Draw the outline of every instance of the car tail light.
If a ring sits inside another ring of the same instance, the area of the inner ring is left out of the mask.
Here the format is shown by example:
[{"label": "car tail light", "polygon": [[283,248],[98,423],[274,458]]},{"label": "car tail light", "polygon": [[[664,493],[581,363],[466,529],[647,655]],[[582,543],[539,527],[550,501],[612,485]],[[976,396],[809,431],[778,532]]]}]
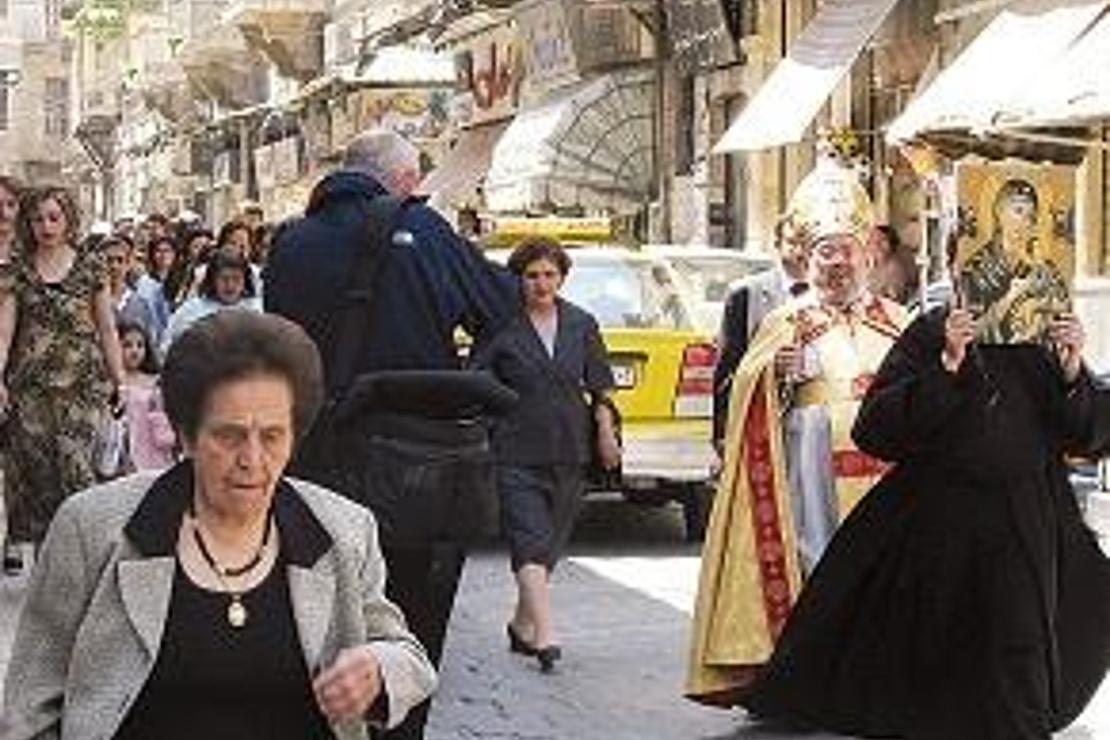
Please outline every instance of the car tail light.
[{"label": "car tail light", "polygon": [[684,350],[681,363],[674,407],[676,417],[706,417],[711,415],[714,373],[718,353],[715,345],[710,343],[700,343],[687,346]]}]

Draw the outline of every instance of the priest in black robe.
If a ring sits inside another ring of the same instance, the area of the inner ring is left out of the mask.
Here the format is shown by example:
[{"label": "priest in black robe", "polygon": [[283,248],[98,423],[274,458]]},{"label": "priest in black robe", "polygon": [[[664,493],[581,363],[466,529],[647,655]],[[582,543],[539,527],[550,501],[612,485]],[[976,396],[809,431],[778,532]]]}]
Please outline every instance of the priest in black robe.
[{"label": "priest in black robe", "polygon": [[974,345],[975,323],[968,311],[944,308],[919,317],[895,344],[866,396],[852,433],[861,450],[895,465],[847,518],[807,583],[766,668],[741,702],[755,715],[863,737],[898,737],[913,740],[1045,740],[1075,719],[1092,697],[1110,664],[1110,563],[1085,525],[1067,476],[1066,455],[1103,455],[1110,452],[1110,391],[1098,388],[1082,364],[1083,331],[1076,317],[1066,315],[1053,322],[1048,345]]}]

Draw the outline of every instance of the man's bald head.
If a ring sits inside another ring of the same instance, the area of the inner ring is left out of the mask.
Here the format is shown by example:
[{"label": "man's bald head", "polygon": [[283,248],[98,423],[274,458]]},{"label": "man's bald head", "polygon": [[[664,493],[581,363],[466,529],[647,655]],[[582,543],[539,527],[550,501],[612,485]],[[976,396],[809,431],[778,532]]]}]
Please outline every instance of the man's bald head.
[{"label": "man's bald head", "polygon": [[392,193],[398,195],[410,195],[420,182],[420,153],[417,148],[397,133],[387,129],[374,129],[363,132],[350,142],[344,154],[343,164],[344,168],[363,172],[377,180]]}]

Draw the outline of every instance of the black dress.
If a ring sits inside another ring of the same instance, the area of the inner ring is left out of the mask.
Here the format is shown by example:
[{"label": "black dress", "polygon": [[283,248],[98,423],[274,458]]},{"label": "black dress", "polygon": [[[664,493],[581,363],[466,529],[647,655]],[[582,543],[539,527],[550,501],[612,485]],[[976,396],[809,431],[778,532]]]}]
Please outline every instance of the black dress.
[{"label": "black dress", "polygon": [[241,597],[250,617],[241,629],[227,623],[228,594],[201,589],[177,564],[165,632],[153,671],[117,733],[114,740],[196,740],[244,740],[251,737],[272,740],[329,740],[335,738],[316,702],[294,621],[285,562],[280,558],[264,581]]},{"label": "black dress", "polygon": [[845,521],[804,589],[769,664],[741,702],[758,716],[783,719],[852,735],[937,740],[1047,740],[1051,732],[1072,722],[1095,692],[1110,663],[1110,565],[1083,522],[1065,473],[1064,452],[1105,450],[1110,444],[1110,394],[1097,390],[1086,375],[1067,388],[1051,354],[1039,346],[982,346],[973,352],[955,377],[940,367],[944,314],[936,311],[917,320],[891,350],[863,404],[853,434],[861,449],[896,465]]}]

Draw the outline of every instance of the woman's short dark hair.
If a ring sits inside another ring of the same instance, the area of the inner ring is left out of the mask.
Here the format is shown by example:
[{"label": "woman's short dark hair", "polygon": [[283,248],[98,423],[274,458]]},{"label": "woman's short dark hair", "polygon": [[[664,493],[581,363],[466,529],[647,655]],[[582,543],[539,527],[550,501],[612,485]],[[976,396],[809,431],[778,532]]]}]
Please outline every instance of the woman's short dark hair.
[{"label": "woman's short dark hair", "polygon": [[287,380],[292,393],[294,430],[298,441],[310,427],[323,402],[324,394],[322,363],[316,345],[297,324],[276,315],[228,309],[202,319],[187,330],[171,345],[162,372],[162,386],[166,412],[175,429],[188,441],[195,441],[210,395],[219,385],[260,375],[276,375]]},{"label": "woman's short dark hair", "polygon": [[253,273],[249,261],[237,251],[231,248],[222,248],[213,253],[205,269],[204,276],[198,290],[201,296],[211,299],[216,298],[216,279],[220,271],[224,269],[233,269],[242,271],[244,278],[244,287],[243,298],[252,297],[256,294]]},{"label": "woman's short dark hair", "polygon": [[144,345],[144,354],[139,366],[139,370],[146,374],[155,375],[159,373],[159,363],[150,334],[141,323],[128,319],[122,319],[117,322],[117,334],[121,343],[127,334],[138,333],[143,337]]},{"label": "woman's short dark hair", "polygon": [[232,234],[241,230],[247,233],[250,244],[250,248],[253,249],[256,236],[251,226],[244,221],[236,219],[232,219],[223,224],[218,233],[216,240],[216,248],[222,248],[227,244],[230,239]]},{"label": "woman's short dark hair", "polygon": [[147,243],[145,253],[145,262],[148,272],[154,273],[154,257],[158,247],[163,244],[168,244],[172,251],[176,262],[178,258],[179,250],[177,241],[172,236],[164,236],[152,239]]},{"label": "woman's short dark hair", "polygon": [[558,241],[549,237],[542,236],[525,239],[514,248],[508,260],[508,266],[516,275],[523,275],[527,266],[539,260],[545,259],[553,263],[564,277],[569,273],[572,261],[566,251]]},{"label": "woman's short dark hair", "polygon": [[20,241],[31,254],[37,247],[32,226],[34,220],[41,205],[48,200],[55,200],[66,217],[67,239],[70,245],[78,246],[81,223],[81,213],[76,201],[71,192],[62,186],[45,186],[24,191],[20,200],[17,233]]}]

